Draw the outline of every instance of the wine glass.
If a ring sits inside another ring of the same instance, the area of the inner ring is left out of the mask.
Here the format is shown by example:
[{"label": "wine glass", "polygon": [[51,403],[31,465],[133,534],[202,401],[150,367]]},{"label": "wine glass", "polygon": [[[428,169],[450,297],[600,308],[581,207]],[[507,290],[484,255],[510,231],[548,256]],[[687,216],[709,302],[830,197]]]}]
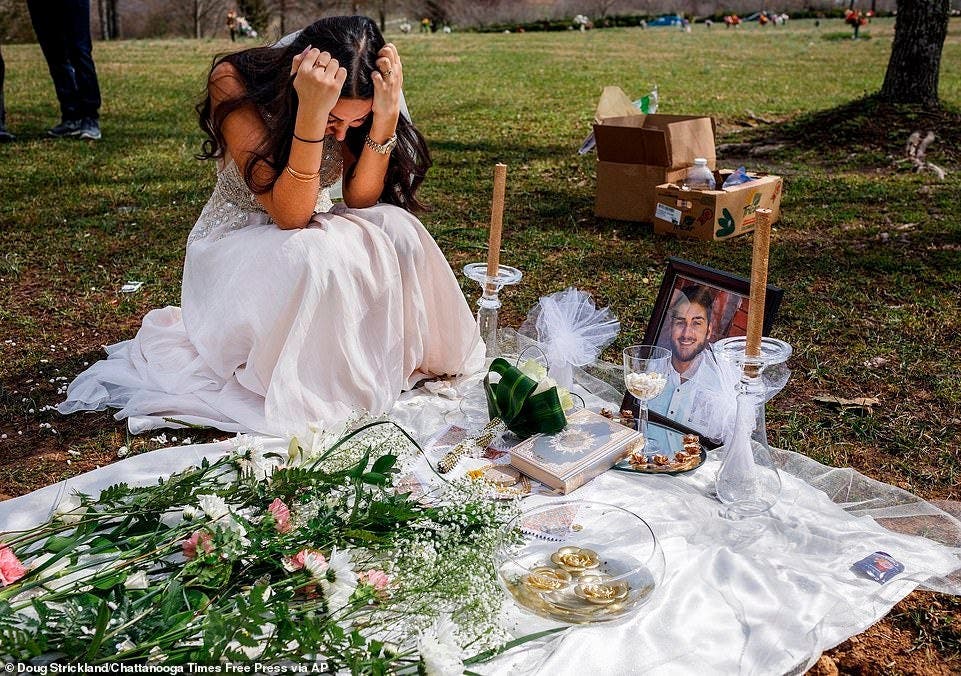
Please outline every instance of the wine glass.
[{"label": "wine glass", "polygon": [[671,352],[664,348],[651,345],[635,345],[623,349],[624,377],[626,388],[641,403],[636,428],[640,431],[647,451],[658,451],[656,442],[646,437],[648,412],[648,401],[658,396],[666,386],[671,366]]}]

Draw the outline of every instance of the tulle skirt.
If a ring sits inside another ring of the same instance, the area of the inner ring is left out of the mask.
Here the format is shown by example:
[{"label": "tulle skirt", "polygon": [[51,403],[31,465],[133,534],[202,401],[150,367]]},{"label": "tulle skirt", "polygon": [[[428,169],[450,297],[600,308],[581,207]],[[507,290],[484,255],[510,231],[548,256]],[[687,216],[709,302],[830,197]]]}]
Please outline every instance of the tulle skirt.
[{"label": "tulle skirt", "polygon": [[181,306],[151,310],[134,339],[107,347],[108,359],[98,362],[75,379],[59,409],[62,413],[118,407],[133,433],[182,422],[273,435],[297,434],[308,424],[336,424],[360,408],[376,414],[388,411],[400,393],[429,376],[471,373],[482,367],[484,349],[472,314],[443,254],[423,225],[406,211],[389,205],[353,210],[340,205],[331,212],[317,215],[309,228],[283,231],[271,223],[253,224],[218,237],[215,232],[187,246]]}]

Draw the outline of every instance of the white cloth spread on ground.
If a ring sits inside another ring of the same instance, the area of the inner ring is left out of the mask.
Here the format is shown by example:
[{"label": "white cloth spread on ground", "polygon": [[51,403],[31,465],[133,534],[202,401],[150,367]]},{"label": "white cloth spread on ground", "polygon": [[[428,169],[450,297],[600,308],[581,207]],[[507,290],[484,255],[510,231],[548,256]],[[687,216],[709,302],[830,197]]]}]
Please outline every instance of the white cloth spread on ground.
[{"label": "white cloth spread on ground", "polygon": [[[821,652],[866,629],[917,586],[956,594],[961,593],[961,577],[945,578],[961,566],[961,523],[950,514],[901,490],[867,478],[849,469],[829,468],[796,453],[776,452],[785,488],[762,535],[746,539],[719,515],[719,503],[708,495],[719,463],[714,459],[691,473],[672,477],[609,472],[568,496],[617,504],[643,517],[653,528],[665,552],[668,574],[650,602],[620,624],[577,627],[522,646],[472,670],[493,674],[627,674],[761,674],[802,673]],[[92,494],[113,483],[148,484],[167,474],[230,451],[230,442],[158,450],[134,457],[0,504],[0,530],[31,527],[47,518],[62,497],[76,490]],[[402,396],[389,415],[422,441],[441,428],[458,403],[417,389]],[[906,570],[884,586],[856,574],[849,567],[856,561],[880,549],[903,563]],[[513,606],[505,595],[505,623],[518,636],[552,625]],[[280,451],[287,445],[278,439],[266,441]],[[532,496],[531,501],[556,499]]]},{"label": "white cloth spread on ground", "polygon": [[[400,393],[430,375],[470,373],[482,364],[484,350],[474,318],[442,252],[419,220],[402,209],[383,203],[363,210],[331,205],[325,189],[319,192],[316,213],[307,229],[283,230],[274,225],[244,183],[235,164],[228,160],[218,173],[217,187],[189,236],[183,277],[182,306],[151,310],[134,339],[106,347],[109,358],[94,364],[70,385],[60,413],[118,407],[117,419],[127,418],[131,433],[172,425],[164,417],[231,431],[250,431],[275,437],[299,433],[306,423],[335,424],[359,408],[377,414],[388,411]],[[327,187],[341,174],[340,144],[327,137],[320,184]]]}]

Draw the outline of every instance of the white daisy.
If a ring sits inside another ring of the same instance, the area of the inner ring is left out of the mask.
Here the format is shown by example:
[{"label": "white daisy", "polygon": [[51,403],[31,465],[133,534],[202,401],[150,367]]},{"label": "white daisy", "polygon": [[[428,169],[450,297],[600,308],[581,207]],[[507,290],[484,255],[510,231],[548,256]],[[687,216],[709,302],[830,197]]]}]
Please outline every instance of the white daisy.
[{"label": "white daisy", "polygon": [[319,552],[309,551],[303,557],[303,567],[310,573],[312,577],[322,582],[326,580],[326,573],[329,567],[329,563]]},{"label": "white daisy", "polygon": [[[320,579],[321,588],[328,603],[329,610],[339,609],[347,605],[357,586],[357,577],[353,570],[354,565],[350,558],[349,552],[345,550],[339,551],[334,547],[329,558],[327,575]],[[328,580],[330,573],[333,573],[333,581]]]},{"label": "white daisy", "polygon": [[428,676],[459,676],[464,670],[462,651],[456,640],[456,626],[447,615],[442,615],[431,628],[420,634],[417,643],[417,648],[425,667]]},{"label": "white daisy", "polygon": [[214,495],[199,495],[199,506],[210,519],[215,521],[231,514],[226,503],[220,496]]}]

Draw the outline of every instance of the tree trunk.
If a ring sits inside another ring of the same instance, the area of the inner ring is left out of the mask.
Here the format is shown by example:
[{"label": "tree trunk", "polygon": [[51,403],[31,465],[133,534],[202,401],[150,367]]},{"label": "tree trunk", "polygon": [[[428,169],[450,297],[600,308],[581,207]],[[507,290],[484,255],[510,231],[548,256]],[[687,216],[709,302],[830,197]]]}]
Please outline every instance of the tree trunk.
[{"label": "tree trunk", "polygon": [[940,62],[948,25],[950,0],[898,0],[897,13],[892,50],[881,92],[881,97],[893,102],[935,106],[939,105],[938,89]]},{"label": "tree trunk", "polygon": [[117,7],[118,0],[108,0],[108,18],[110,39],[117,39],[121,37],[119,14]]},{"label": "tree trunk", "polygon": [[105,41],[119,38],[119,31],[117,5],[117,0],[98,0],[97,5],[100,28],[101,39]]},{"label": "tree trunk", "polygon": [[100,27],[101,39],[105,41],[110,39],[106,13],[106,0],[98,0],[97,4]]}]

